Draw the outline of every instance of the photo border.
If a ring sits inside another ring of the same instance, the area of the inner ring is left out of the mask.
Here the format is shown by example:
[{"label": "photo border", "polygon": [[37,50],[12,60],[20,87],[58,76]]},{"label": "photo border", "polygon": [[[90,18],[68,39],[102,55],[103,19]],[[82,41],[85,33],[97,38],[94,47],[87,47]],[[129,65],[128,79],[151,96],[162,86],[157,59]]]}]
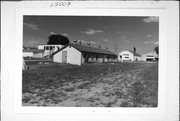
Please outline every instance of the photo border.
[{"label": "photo border", "polygon": [[[176,51],[180,48],[171,48],[174,46],[178,47],[178,42],[177,29],[173,26],[174,32],[173,29],[169,30],[170,26],[177,24],[177,21],[169,18],[169,14],[175,11],[174,5],[177,9],[176,2],[170,4],[169,2],[155,3],[153,6],[151,2],[144,2],[143,4],[139,2],[107,2],[100,4],[102,2],[70,2],[75,5],[69,8],[58,8],[40,7],[36,7],[43,4],[40,2],[20,2],[12,11],[14,16],[5,16],[10,18],[12,23],[14,23],[13,30],[14,31],[10,30],[15,34],[11,35],[15,38],[16,42],[12,40],[2,44],[2,50],[10,44],[14,53],[9,53],[12,57],[13,63],[14,65],[10,67],[13,68],[11,73],[12,77],[10,82],[6,81],[9,83],[12,82],[11,87],[15,87],[10,90],[13,92],[13,96],[11,100],[5,99],[2,103],[7,105],[8,101],[14,108],[12,113],[16,116],[25,115],[29,114],[39,116],[36,114],[47,115],[52,115],[61,114],[66,115],[70,114],[77,115],[85,115],[89,114],[98,116],[103,115],[111,116],[119,114],[119,118],[127,120],[130,119],[138,119],[141,117],[147,117],[160,119],[164,116],[168,116],[172,118],[175,114],[167,115],[169,106],[169,91],[178,91],[179,87],[178,80],[174,77],[175,84],[172,83],[170,79],[171,75],[169,75],[169,64],[171,64],[174,68],[174,64],[178,64],[176,59],[175,63],[169,62],[169,57],[176,58],[169,55],[169,51],[179,55]],[[22,62],[23,22],[23,15],[68,15],[68,16],[72,15],[74,16],[81,15],[96,16],[94,15],[109,16],[159,16],[159,65],[158,88],[158,108],[137,108],[127,107],[129,108],[121,107],[117,108],[111,107],[112,108],[103,107],[105,108],[93,107],[28,107],[22,106],[22,67]],[[169,38],[173,36],[175,31],[175,35],[173,43],[169,44]],[[3,83],[2,84],[3,86],[2,91],[4,94],[4,87],[9,87]],[[129,6],[128,3],[134,3],[135,7]],[[170,86],[175,86],[177,90],[172,90]],[[3,71],[2,76],[3,80],[7,80],[5,77]],[[173,104],[177,106],[177,101],[172,100]],[[2,64],[2,69],[11,69],[3,66],[5,64]],[[177,73],[178,69],[174,69],[175,73],[176,73],[175,77],[177,77]],[[42,2],[46,4],[53,3],[51,2]],[[176,22],[174,24],[168,22],[170,21]],[[173,16],[177,15],[177,10]],[[7,35],[7,29],[6,29],[5,35]],[[62,117],[57,116],[57,120],[58,119]],[[5,40],[4,36],[1,40]],[[2,63],[5,62],[3,58]],[[173,93],[175,94],[174,99],[177,93]],[[33,3],[30,5],[27,3]],[[5,54],[3,50],[2,57],[4,53]],[[3,93],[1,97],[4,97]],[[15,102],[12,104],[12,100]],[[108,5],[111,4],[111,6]]]}]

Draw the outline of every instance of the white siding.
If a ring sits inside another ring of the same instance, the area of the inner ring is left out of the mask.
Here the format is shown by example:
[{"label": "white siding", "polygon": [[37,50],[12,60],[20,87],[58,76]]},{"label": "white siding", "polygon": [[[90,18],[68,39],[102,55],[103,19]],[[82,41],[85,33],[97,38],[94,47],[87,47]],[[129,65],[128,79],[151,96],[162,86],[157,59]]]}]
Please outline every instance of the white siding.
[{"label": "white siding", "polygon": [[33,57],[33,52],[23,52],[23,57]]},{"label": "white siding", "polygon": [[40,50],[44,50],[44,45],[38,45],[38,49]]},{"label": "white siding", "polygon": [[37,53],[33,55],[33,57],[38,58],[42,58],[43,57],[43,53]]},{"label": "white siding", "polygon": [[53,56],[53,61],[55,62],[62,63],[62,51],[61,51],[57,53]]},{"label": "white siding", "polygon": [[[47,56],[51,54],[59,49],[60,49],[64,46],[62,45],[38,45],[38,49],[41,50],[45,50],[43,56]],[[50,50],[50,46],[52,48],[54,49]],[[49,49],[45,48],[48,47]]]},{"label": "white siding", "polygon": [[[134,58],[133,53],[129,52],[131,51],[125,50],[121,52],[120,52],[118,56],[118,60],[129,60],[134,61]],[[121,55],[122,58],[120,58]]]},{"label": "white siding", "polygon": [[62,63],[62,51],[67,51],[67,63],[71,64],[80,65],[81,65],[81,56],[82,58],[81,52],[76,49],[75,48],[71,46],[72,47],[69,46],[67,47],[54,55],[53,57],[53,61],[56,62]]},{"label": "white siding", "polygon": [[156,60],[155,59],[155,57],[159,57],[158,56],[155,52],[152,52],[150,53],[145,54],[142,56],[142,60],[145,61],[148,59]]}]

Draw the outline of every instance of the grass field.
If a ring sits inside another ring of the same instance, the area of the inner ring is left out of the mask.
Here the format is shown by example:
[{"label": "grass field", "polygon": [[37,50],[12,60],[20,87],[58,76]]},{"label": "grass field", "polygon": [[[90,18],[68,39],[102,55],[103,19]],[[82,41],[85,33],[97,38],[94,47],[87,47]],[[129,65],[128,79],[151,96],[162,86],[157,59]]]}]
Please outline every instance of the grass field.
[{"label": "grass field", "polygon": [[23,106],[60,106],[83,107],[156,107],[158,103],[158,65],[157,63],[103,63],[85,64],[81,66],[72,65],[66,64],[59,64],[50,62],[45,64],[40,64],[33,62],[27,62],[30,68],[31,69],[23,71],[23,86],[22,90],[23,96],[22,98]]}]

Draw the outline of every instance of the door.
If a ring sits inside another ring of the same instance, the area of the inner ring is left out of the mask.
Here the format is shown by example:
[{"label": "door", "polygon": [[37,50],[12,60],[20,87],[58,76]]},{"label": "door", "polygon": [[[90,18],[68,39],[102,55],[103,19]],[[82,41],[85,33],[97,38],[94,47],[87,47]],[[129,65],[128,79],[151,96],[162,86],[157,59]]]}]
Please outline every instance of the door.
[{"label": "door", "polygon": [[62,63],[67,63],[67,51],[62,51]]}]

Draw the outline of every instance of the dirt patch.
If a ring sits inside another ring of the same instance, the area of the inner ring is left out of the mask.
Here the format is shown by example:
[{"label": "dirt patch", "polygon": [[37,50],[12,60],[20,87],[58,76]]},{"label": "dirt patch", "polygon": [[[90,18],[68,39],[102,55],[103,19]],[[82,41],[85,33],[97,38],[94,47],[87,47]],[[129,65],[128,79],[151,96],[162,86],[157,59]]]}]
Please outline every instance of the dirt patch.
[{"label": "dirt patch", "polygon": [[[89,66],[84,64],[84,67],[80,67],[74,66],[72,67],[68,65],[67,68],[64,68],[64,72],[68,72],[63,77],[60,72],[58,72],[60,75],[53,73],[54,77],[52,75],[47,77],[46,80],[41,82],[40,80],[36,81],[30,80],[29,81],[22,79],[28,82],[23,84],[27,87],[24,91],[22,99],[24,107],[25,106],[29,105],[34,106],[59,106],[82,107],[156,107],[157,105],[158,79],[157,81],[158,71],[158,65],[155,63],[147,63],[139,64],[129,63],[131,64],[124,63],[122,67],[122,63],[114,66],[110,65],[96,65],[96,70],[97,71],[93,72],[94,65]],[[71,73],[71,77],[67,77],[69,71]],[[83,70],[77,70],[81,68]],[[77,75],[81,73],[83,75]],[[36,84],[36,87],[32,85]],[[28,75],[29,79],[31,77]],[[29,85],[33,87],[30,88]],[[39,84],[41,86],[37,86]]]}]

